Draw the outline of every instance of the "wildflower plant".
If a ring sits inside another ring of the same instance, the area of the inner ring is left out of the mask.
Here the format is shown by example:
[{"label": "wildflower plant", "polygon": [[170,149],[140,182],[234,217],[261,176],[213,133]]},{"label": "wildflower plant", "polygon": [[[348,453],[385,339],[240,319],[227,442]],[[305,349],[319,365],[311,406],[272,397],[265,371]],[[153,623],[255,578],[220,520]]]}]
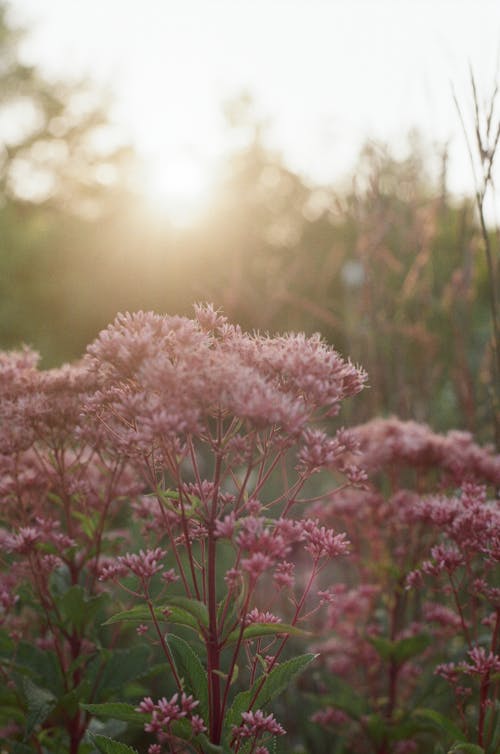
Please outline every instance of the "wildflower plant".
[{"label": "wildflower plant", "polygon": [[0,547],[0,737],[5,751],[78,752],[89,725],[90,716],[79,708],[79,701],[103,701],[114,693],[116,668],[128,662],[128,671],[121,678],[131,678],[144,672],[144,652],[117,650],[113,656],[103,650],[101,622],[105,619],[108,599],[96,578],[103,551],[113,552],[121,539],[117,530],[126,500],[134,497],[141,489],[137,475],[131,465],[107,453],[102,437],[82,415],[82,406],[95,389],[93,377],[83,364],[42,372],[37,369],[38,355],[28,350],[0,355],[0,381],[2,397],[0,408]]},{"label": "wildflower plant", "polygon": [[317,683],[317,706],[311,720],[354,750],[386,754],[407,752],[454,751],[495,754],[499,744],[499,725],[500,609],[498,583],[500,511],[495,495],[500,482],[500,457],[476,445],[467,433],[453,431],[442,437],[423,425],[391,419],[373,421],[351,430],[359,445],[360,459],[371,480],[367,491],[344,490],[326,506],[320,502],[315,511],[321,520],[345,527],[353,546],[347,578],[324,594],[328,607],[325,621],[320,628],[322,639],[314,645],[327,672]]},{"label": "wildflower plant", "polygon": [[[26,713],[29,721],[7,731],[13,752],[33,744],[38,751],[125,752],[131,748],[112,740],[120,722],[145,729],[150,754],[187,751],[264,753],[270,741],[286,731],[267,706],[316,655],[287,654],[287,644],[302,637],[321,600],[318,580],[332,560],[349,552],[347,537],[306,513],[313,497],[309,480],[326,468],[346,484],[363,482],[363,474],[352,460],[355,442],[343,428],[332,435],[326,431],[343,400],[361,391],[366,376],[315,336],[291,335],[272,337],[245,334],[209,306],[197,306],[194,320],[145,313],[122,315],[95,340],[81,365],[40,374],[26,354],[8,358],[5,381],[10,384],[2,403],[4,444],[1,458],[11,483],[2,493],[11,503],[3,519],[5,550],[3,615],[6,626],[4,673],[15,684],[4,699]],[[18,660],[22,636],[43,637],[63,690],[47,684]],[[136,628],[137,648],[117,649],[127,640],[130,625]],[[116,677],[126,696],[117,700]],[[132,690],[147,692],[131,701]],[[121,609],[110,611],[110,600]]]}]

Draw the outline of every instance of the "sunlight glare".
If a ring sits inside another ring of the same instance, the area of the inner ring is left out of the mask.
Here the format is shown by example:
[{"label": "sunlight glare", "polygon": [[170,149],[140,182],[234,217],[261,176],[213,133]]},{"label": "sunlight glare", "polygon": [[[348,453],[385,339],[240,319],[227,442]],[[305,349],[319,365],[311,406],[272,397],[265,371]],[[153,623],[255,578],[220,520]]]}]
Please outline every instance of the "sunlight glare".
[{"label": "sunlight glare", "polygon": [[208,167],[190,155],[182,154],[166,158],[148,159],[145,171],[144,189],[148,202],[156,210],[166,215],[171,223],[178,227],[185,227],[196,223],[208,206],[212,187],[212,181]]}]

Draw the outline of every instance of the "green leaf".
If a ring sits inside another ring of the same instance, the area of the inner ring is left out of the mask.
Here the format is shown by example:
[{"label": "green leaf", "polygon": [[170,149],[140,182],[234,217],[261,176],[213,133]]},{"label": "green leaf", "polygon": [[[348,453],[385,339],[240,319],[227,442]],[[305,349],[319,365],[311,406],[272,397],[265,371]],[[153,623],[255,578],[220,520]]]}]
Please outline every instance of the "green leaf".
[{"label": "green leaf", "polygon": [[139,645],[139,646],[126,650],[115,650],[106,663],[102,672],[98,675],[98,679],[95,692],[97,698],[101,698],[105,695],[108,696],[110,692],[124,687],[128,682],[143,677],[148,674],[150,669],[149,662],[150,651],[148,647]]},{"label": "green leaf", "polygon": [[[186,626],[198,631],[199,627],[198,622],[192,614],[180,608],[172,607],[166,605],[163,607],[158,607],[154,608],[154,613],[156,618],[159,623],[167,622]],[[139,605],[128,610],[117,613],[106,621],[103,625],[110,625],[119,622],[145,622],[152,621],[151,614],[147,606]],[[164,610],[168,609],[168,617],[165,616]]]},{"label": "green leaf", "polygon": [[169,633],[167,638],[167,642],[173,656],[179,675],[184,678],[186,685],[186,690],[194,696],[199,702],[199,713],[206,723],[208,720],[208,687],[207,674],[199,658],[187,642],[181,638]]},{"label": "green leaf", "polygon": [[376,650],[383,661],[394,661],[399,664],[402,664],[411,658],[421,653],[429,644],[431,640],[428,634],[420,634],[418,635],[394,641],[383,637],[370,637],[368,640]]},{"label": "green leaf", "polygon": [[460,729],[448,718],[435,710],[426,708],[421,708],[413,711],[413,717],[418,720],[422,720],[430,725],[431,728],[436,728],[447,735],[450,738],[460,742],[466,742],[466,738]]},{"label": "green leaf", "polygon": [[471,743],[455,742],[447,754],[485,754],[485,750],[481,746]]},{"label": "green leaf", "polygon": [[363,716],[368,714],[369,709],[366,697],[356,692],[349,683],[334,675],[327,678],[329,693],[325,694],[321,694],[321,697],[314,695],[323,705],[330,705],[343,711],[353,719],[358,720]]},{"label": "green leaf", "polygon": [[100,515],[97,511],[93,515],[89,515],[76,510],[72,511],[72,516],[80,522],[82,529],[84,533],[88,538],[92,540],[99,524]]},{"label": "green leaf", "polygon": [[72,585],[69,569],[66,565],[63,565],[56,569],[50,574],[49,581],[49,589],[54,598],[61,597]]},{"label": "green leaf", "polygon": [[130,747],[122,743],[101,735],[96,734],[92,735],[92,741],[102,754],[138,754],[137,750]]},{"label": "green leaf", "polygon": [[382,660],[387,661],[392,659],[393,646],[393,642],[386,638],[382,637],[375,636],[373,637],[369,637],[368,640],[376,650]]},{"label": "green leaf", "polygon": [[18,647],[17,653],[13,657],[17,669],[24,675],[28,676],[36,683],[40,683],[57,697],[64,692],[64,688],[63,677],[55,653],[49,650],[43,651],[28,642],[21,642]]},{"label": "green leaf", "polygon": [[68,589],[58,601],[62,615],[78,632],[82,631],[87,623],[94,619],[97,613],[103,605],[107,598],[106,594],[88,598],[83,588],[77,584]]},{"label": "green leaf", "polygon": [[12,754],[34,754],[34,752],[33,748],[19,742],[14,742],[12,748]]},{"label": "green leaf", "polygon": [[201,746],[201,750],[206,754],[225,754],[222,745],[217,745],[209,741],[208,737],[204,733],[194,736],[192,740],[197,743]]},{"label": "green leaf", "polygon": [[138,724],[144,724],[147,720],[147,716],[140,712],[136,711],[133,706],[125,703],[114,702],[99,704],[80,704],[80,707],[91,714],[100,717],[108,717],[126,722]]},{"label": "green leaf", "polygon": [[[243,634],[243,640],[249,640],[271,635],[291,635],[304,637],[311,635],[307,631],[291,625],[282,623],[253,623],[244,628]],[[225,646],[236,642],[240,634],[240,629],[236,629],[229,634],[225,643]]]},{"label": "green leaf", "polygon": [[171,608],[171,606],[179,608],[185,611],[194,617],[202,627],[208,627],[209,621],[208,608],[203,602],[182,596],[171,596],[168,600],[167,607]]},{"label": "green leaf", "polygon": [[380,715],[374,714],[366,715],[363,721],[365,727],[372,742],[379,746],[387,735],[388,730],[388,726],[385,720]]},{"label": "green leaf", "polygon": [[314,654],[305,654],[286,661],[276,666],[264,679],[260,678],[256,680],[250,690],[239,693],[235,698],[232,705],[226,715],[224,728],[226,737],[230,740],[232,727],[241,723],[241,713],[247,711],[255,695],[255,700],[251,706],[255,709],[262,709],[264,705],[283,692],[288,686],[293,678],[304,670],[318,655]]},{"label": "green leaf", "polygon": [[12,657],[15,648],[15,644],[13,640],[9,637],[5,630],[0,630],[0,656]]},{"label": "green leaf", "polygon": [[58,698],[57,703],[56,714],[60,711],[64,712],[66,717],[71,718],[76,714],[79,704],[79,689],[74,689],[69,692]]},{"label": "green leaf", "polygon": [[431,641],[429,634],[419,634],[411,637],[401,639],[394,642],[393,656],[397,663],[402,663],[418,655],[428,647]]},{"label": "green leaf", "polygon": [[27,740],[32,734],[35,728],[47,718],[56,705],[56,697],[48,690],[40,687],[35,684],[28,678],[24,677],[22,683],[28,709],[25,738]]},{"label": "green leaf", "polygon": [[223,754],[223,749],[221,746],[211,743],[205,734],[200,734],[193,736],[191,723],[185,719],[174,721],[171,725],[171,729],[173,734],[180,739],[188,741],[192,744],[198,743],[205,754]]}]

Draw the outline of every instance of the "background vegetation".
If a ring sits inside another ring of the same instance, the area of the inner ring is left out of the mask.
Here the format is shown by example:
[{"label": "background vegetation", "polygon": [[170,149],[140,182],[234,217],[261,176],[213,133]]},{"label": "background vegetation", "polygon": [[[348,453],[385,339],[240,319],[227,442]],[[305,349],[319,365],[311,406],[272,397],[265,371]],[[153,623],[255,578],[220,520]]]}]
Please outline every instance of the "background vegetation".
[{"label": "background vegetation", "polygon": [[392,413],[430,423],[436,429],[465,428],[475,432],[480,440],[492,440],[493,432],[487,386],[492,382],[487,268],[473,198],[458,200],[447,193],[446,150],[429,150],[415,134],[409,136],[406,158],[396,158],[386,145],[370,143],[362,150],[351,181],[329,188],[310,185],[266,148],[262,124],[256,121],[246,97],[228,107],[228,127],[241,131],[243,146],[228,155],[210,211],[196,226],[179,230],[148,210],[133,188],[136,159],[131,148],[113,142],[103,103],[86,87],[61,87],[44,82],[36,71],[21,64],[17,54],[18,35],[7,24],[5,3],[0,7],[0,104],[2,117],[13,120],[20,109],[28,125],[0,138],[0,345],[5,350],[26,343],[40,351],[46,367],[79,357],[84,347],[120,310],[153,309],[162,312],[189,314],[194,300],[211,300],[242,326],[273,332],[286,329],[322,332],[327,340],[368,370],[371,388],[354,405],[349,422]]}]

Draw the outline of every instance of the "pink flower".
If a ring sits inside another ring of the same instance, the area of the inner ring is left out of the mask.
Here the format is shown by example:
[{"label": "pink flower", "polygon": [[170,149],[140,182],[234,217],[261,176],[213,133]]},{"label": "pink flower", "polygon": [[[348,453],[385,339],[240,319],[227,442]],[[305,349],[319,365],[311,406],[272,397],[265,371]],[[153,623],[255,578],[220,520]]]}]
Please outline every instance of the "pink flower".
[{"label": "pink flower", "polygon": [[406,739],[396,742],[394,749],[394,754],[414,754],[414,752],[418,751],[418,745],[415,741]]},{"label": "pink flower", "polygon": [[305,550],[311,553],[315,560],[325,557],[332,558],[349,553],[349,542],[344,533],[339,534],[335,534],[334,530],[328,528],[324,526],[320,526],[318,522],[311,519],[302,522],[306,541]]},{"label": "pink flower", "polygon": [[253,554],[248,558],[242,559],[241,564],[242,570],[248,572],[252,580],[256,581],[262,573],[263,573],[271,567],[273,563],[273,559],[267,555],[259,552]]},{"label": "pink flower", "polygon": [[258,608],[255,608],[247,614],[244,620],[245,625],[249,625],[253,623],[281,623],[282,619],[276,616],[269,611],[263,612],[258,610]]},{"label": "pink flower", "polygon": [[231,539],[234,533],[236,518],[235,513],[233,512],[221,520],[217,520],[215,527],[215,533],[218,538],[222,538]]},{"label": "pink flower", "polygon": [[195,735],[206,732],[207,730],[203,720],[200,716],[195,714],[191,718],[190,720],[193,732]]},{"label": "pink flower", "polygon": [[243,724],[239,726],[233,726],[233,740],[238,741],[247,738],[259,738],[267,733],[271,735],[284,735],[286,732],[282,726],[276,721],[272,713],[266,716],[260,709],[253,712],[243,712],[242,715]]},{"label": "pink flower", "polygon": [[284,562],[278,563],[275,569],[273,579],[275,584],[278,589],[291,588],[293,587],[295,580],[294,576],[295,564],[285,561]]},{"label": "pink flower", "polygon": [[166,551],[156,547],[154,550],[140,550],[138,554],[129,554],[122,556],[118,559],[120,563],[141,579],[150,579],[155,574],[163,569],[163,565],[157,562],[166,556]]},{"label": "pink flower", "polygon": [[330,726],[334,727],[345,724],[349,719],[347,714],[341,710],[330,706],[325,708],[312,715],[311,721],[325,727]]},{"label": "pink flower", "polygon": [[465,563],[464,555],[458,551],[457,547],[446,545],[437,545],[431,549],[432,560],[425,561],[422,565],[422,570],[425,574],[436,576],[445,571],[452,574],[454,571]]},{"label": "pink flower", "polygon": [[167,584],[176,583],[179,579],[179,577],[174,570],[175,569],[168,569],[168,570],[162,573],[160,579]]},{"label": "pink flower", "polygon": [[475,647],[467,653],[471,661],[472,662],[464,664],[463,669],[466,674],[473,675],[483,675],[500,672],[500,656],[492,652],[488,652],[482,647]]},{"label": "pink flower", "polygon": [[435,674],[440,676],[444,678],[447,682],[453,685],[457,683],[459,676],[459,670],[455,663],[451,662],[452,663],[447,663],[439,664],[435,669]]},{"label": "pink flower", "polygon": [[145,697],[140,703],[136,710],[136,711],[143,712],[147,714],[151,714],[155,709],[155,705],[151,697]]}]

